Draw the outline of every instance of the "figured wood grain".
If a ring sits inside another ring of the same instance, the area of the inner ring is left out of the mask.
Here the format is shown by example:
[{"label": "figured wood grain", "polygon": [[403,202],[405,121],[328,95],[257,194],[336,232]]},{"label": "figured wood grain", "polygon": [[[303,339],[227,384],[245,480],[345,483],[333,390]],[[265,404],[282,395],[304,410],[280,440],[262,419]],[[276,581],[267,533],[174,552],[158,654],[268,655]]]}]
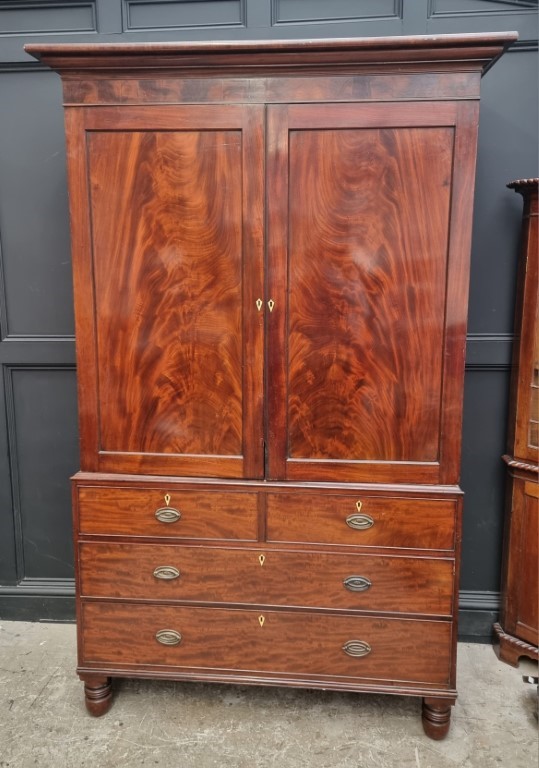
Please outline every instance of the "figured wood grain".
[{"label": "figured wood grain", "polygon": [[388,461],[435,461],[438,456],[446,265],[453,136],[451,128],[357,129],[333,130],[296,130],[290,132],[290,165],[288,399],[289,457]]},{"label": "figured wood grain", "polygon": [[316,80],[296,77],[265,77],[239,78],[232,77],[180,78],[172,76],[157,78],[146,77],[139,79],[99,76],[88,79],[65,80],[64,85],[64,103],[72,104],[219,103],[229,101],[249,103],[270,103],[318,101],[347,101],[445,98],[449,99],[474,98],[479,92],[480,72],[423,72],[419,73],[319,76]]},{"label": "figured wood grain", "polygon": [[101,448],[106,451],[238,455],[242,453],[242,335],[241,254],[242,250],[241,135],[239,131],[142,132],[98,132],[89,134],[88,143],[91,194],[99,376]]},{"label": "figured wood grain", "polygon": [[[171,673],[174,669],[191,668],[308,674],[331,678],[376,679],[394,684],[412,681],[448,686],[451,624],[444,621],[352,617],[266,610],[237,610],[87,602],[82,603],[83,653],[81,663],[89,665],[127,664],[134,670],[145,665],[166,666]],[[356,638],[371,644],[372,652],[363,658],[351,658],[341,649],[345,643]],[[168,647],[156,642],[155,633],[165,628],[180,632],[182,640],[179,645]],[[260,615],[264,617],[263,627],[259,621]]]},{"label": "figured wood grain", "polygon": [[[467,289],[464,283],[467,266],[466,248],[470,222],[460,203],[453,202],[451,189],[456,184],[462,198],[472,170],[469,154],[474,144],[475,104],[435,103],[300,105],[268,106],[268,171],[273,193],[268,199],[269,290],[277,305],[268,324],[269,338],[268,365],[272,372],[268,394],[269,428],[268,477],[302,481],[437,483],[456,483],[458,475]],[[406,346],[419,354],[404,359]],[[382,197],[387,178],[393,185]],[[374,341],[382,350],[379,358],[374,351]],[[461,226],[449,219],[450,209]]]},{"label": "figured wood grain", "polygon": [[[67,102],[66,118],[76,309],[82,474],[74,482],[79,667],[94,710],[106,708],[110,675],[237,681],[423,695],[426,732],[436,738],[448,731],[449,705],[454,702],[461,500],[458,487],[467,295],[479,77],[516,35],[495,35],[337,40],[58,46],[30,46],[27,50],[60,70]],[[154,519],[168,492],[182,518],[169,526]],[[179,580],[155,585],[149,575],[158,564],[178,567]],[[348,575],[373,580],[365,593],[348,593],[341,584]],[[345,519],[358,511],[373,518],[373,528],[352,531]],[[181,631],[182,641],[175,649],[156,643],[156,631]],[[346,642],[371,644],[368,656],[352,659],[342,651]]]},{"label": "figured wood grain", "polygon": [[[154,600],[235,603],[405,613],[416,613],[444,616],[451,614],[454,564],[451,559],[370,556],[366,555],[331,555],[319,553],[286,552],[264,549],[221,549],[170,545],[93,543],[80,544],[81,596]],[[346,578],[358,575],[368,579],[372,585],[364,592],[351,592],[343,585]],[[169,582],[154,577],[155,568],[163,565],[175,567],[181,575]]]},{"label": "figured wood grain", "polygon": [[[268,494],[267,505],[267,540],[278,542],[301,542],[342,544],[359,547],[364,546],[451,550],[455,547],[456,523],[456,503],[450,501],[401,498],[397,497],[370,497],[362,493],[352,496],[325,494]],[[347,525],[346,519],[357,512],[356,504],[361,501],[361,514],[370,516],[373,521],[372,527],[364,530],[354,530]]]},{"label": "figured wood grain", "polygon": [[[131,489],[88,487],[79,487],[77,500],[78,526],[80,534],[147,536],[183,538],[256,540],[258,528],[257,493],[221,493],[217,491],[179,491],[163,485],[161,489]],[[182,517],[175,523],[162,523],[154,515],[157,510],[167,506],[165,499],[166,494],[170,494],[170,507],[179,511]]]}]

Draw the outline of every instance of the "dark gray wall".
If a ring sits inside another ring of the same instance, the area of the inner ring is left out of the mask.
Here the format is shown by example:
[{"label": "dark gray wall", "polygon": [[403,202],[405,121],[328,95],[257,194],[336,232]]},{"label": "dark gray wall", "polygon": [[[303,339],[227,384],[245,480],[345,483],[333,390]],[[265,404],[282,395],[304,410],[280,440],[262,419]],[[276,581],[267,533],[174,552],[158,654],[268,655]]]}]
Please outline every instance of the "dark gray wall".
[{"label": "dark gray wall", "polygon": [[465,403],[462,485],[466,493],[461,591],[461,636],[486,640],[498,606],[505,475],[501,459],[505,441],[515,279],[521,212],[521,198],[504,188],[511,179],[537,175],[537,1],[529,0],[119,0],[0,1],[0,615],[5,618],[58,619],[73,617],[73,574],[68,476],[78,468],[72,297],[60,78],[34,63],[22,51],[24,42],[124,41],[362,36],[519,30],[521,41],[484,77],[478,162]]}]

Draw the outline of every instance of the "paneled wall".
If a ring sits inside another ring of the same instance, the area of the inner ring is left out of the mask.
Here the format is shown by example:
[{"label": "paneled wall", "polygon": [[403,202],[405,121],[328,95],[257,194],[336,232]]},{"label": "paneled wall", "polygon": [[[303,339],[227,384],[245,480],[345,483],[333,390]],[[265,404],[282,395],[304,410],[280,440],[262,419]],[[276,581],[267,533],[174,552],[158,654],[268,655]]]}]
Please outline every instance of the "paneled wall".
[{"label": "paneled wall", "polygon": [[487,640],[498,608],[505,475],[501,457],[505,441],[516,261],[520,227],[521,199],[504,187],[511,179],[537,175],[537,0],[57,0],[0,0],[0,618],[71,619],[74,612],[69,477],[78,467],[74,341],[61,88],[59,78],[25,56],[22,47],[26,41],[83,42],[218,39],[303,38],[480,32],[518,29],[521,41],[484,78],[478,159],[466,382],[462,482],[466,494],[461,592],[461,636]]}]

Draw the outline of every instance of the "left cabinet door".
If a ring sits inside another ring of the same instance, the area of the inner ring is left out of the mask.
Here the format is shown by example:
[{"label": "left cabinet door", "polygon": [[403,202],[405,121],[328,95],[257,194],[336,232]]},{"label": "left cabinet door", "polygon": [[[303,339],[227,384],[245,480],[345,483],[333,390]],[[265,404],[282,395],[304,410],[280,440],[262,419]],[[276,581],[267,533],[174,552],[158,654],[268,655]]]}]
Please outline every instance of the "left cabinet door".
[{"label": "left cabinet door", "polygon": [[264,312],[259,309],[263,295],[263,161],[264,131],[263,108],[254,106],[177,105],[144,107],[66,108],[66,120],[75,292],[82,469],[92,471],[216,477],[262,477],[264,464],[263,429],[263,354]]}]

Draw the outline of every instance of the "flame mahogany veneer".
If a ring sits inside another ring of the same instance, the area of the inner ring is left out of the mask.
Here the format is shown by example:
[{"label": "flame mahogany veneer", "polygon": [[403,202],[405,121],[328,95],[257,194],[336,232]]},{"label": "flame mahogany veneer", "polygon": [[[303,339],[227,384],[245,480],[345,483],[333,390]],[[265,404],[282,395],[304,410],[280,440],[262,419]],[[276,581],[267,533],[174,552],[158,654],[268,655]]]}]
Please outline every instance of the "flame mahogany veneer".
[{"label": "flame mahogany veneer", "polygon": [[444,738],[456,696],[456,629],[462,493],[458,487],[468,280],[480,77],[517,35],[507,34],[342,40],[96,45],[31,45],[26,50],[61,73],[64,90],[75,294],[82,469],[73,480],[78,626],[78,668],[91,714],[102,715],[111,703],[111,677],[130,676],[296,686],[423,696],[423,724],[429,737]]}]

